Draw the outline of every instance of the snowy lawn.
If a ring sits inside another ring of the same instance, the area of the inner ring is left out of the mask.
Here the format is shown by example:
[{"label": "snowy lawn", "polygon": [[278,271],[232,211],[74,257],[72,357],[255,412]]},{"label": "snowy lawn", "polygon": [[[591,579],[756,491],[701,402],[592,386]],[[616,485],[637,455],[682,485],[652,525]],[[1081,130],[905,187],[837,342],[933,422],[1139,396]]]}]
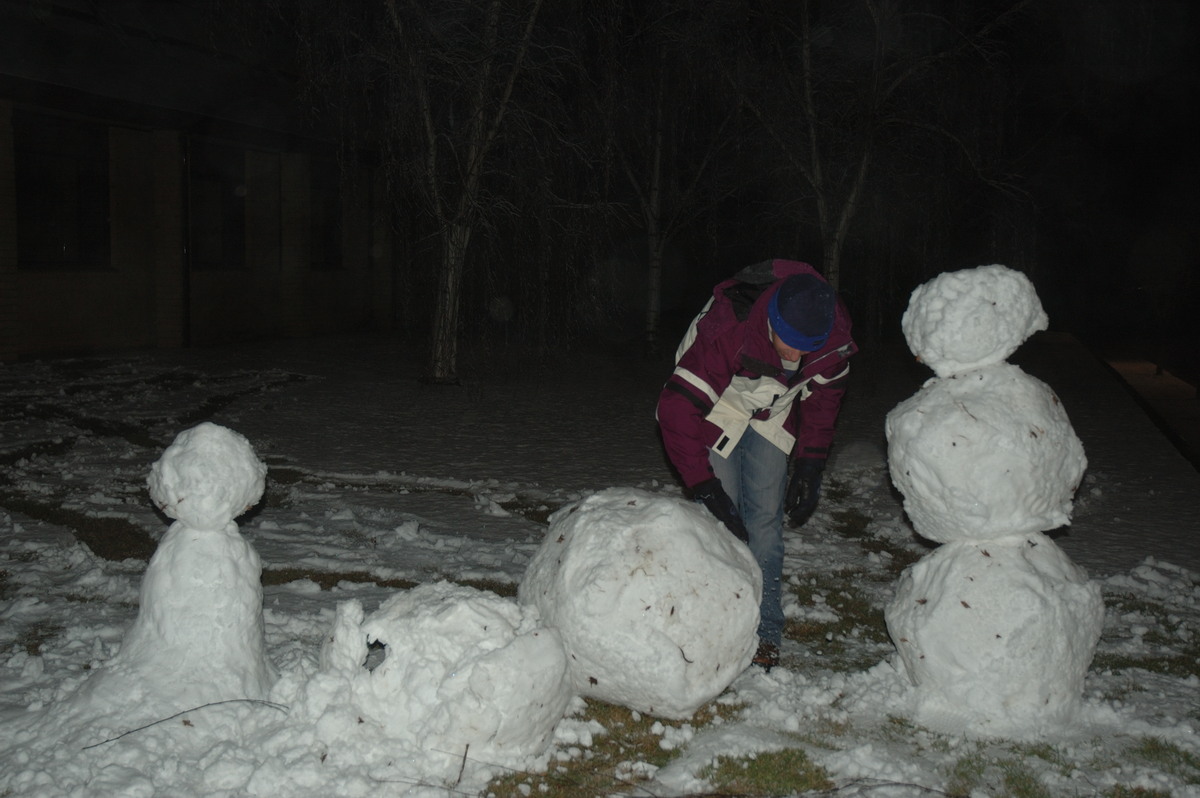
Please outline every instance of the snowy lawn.
[{"label": "snowy lawn", "polygon": [[[882,436],[884,414],[929,375],[883,359],[866,365],[844,413],[823,503],[811,523],[787,536],[788,618],[781,668],[747,671],[688,721],[663,720],[600,702],[576,700],[542,755],[479,760],[467,749],[424,750],[362,727],[336,703],[314,718],[313,675],[342,605],[357,601],[369,614],[398,595],[444,580],[510,599],[542,541],[551,512],[603,489],[619,486],[675,497],[679,493],[657,447],[652,407],[669,366],[600,356],[578,363],[494,354],[461,389],[419,384],[413,358],[400,343],[383,339],[336,339],[211,350],[40,361],[0,368],[0,795],[281,796],[378,795],[786,795],[815,790],[841,795],[1200,796],[1200,636],[1200,576],[1162,556],[1104,570],[1087,561],[1088,544],[1129,525],[1131,499],[1123,492],[1163,456],[1153,443],[1115,459],[1077,395],[1136,414],[1134,403],[1039,375],[1061,394],[1091,463],[1065,547],[1101,584],[1106,611],[1103,633],[1085,684],[1083,719],[1068,732],[1033,740],[976,739],[933,732],[911,722],[910,690],[882,619],[902,570],[930,550],[913,535],[888,476]],[[268,466],[265,499],[237,524],[262,559],[267,652],[281,677],[268,702],[200,708],[141,730],[107,724],[66,729],[56,708],[113,658],[138,612],[138,592],[147,561],[169,525],[146,495],[148,469],[179,431],[209,419],[245,435]],[[1146,530],[1195,534],[1196,477],[1167,466],[1176,482],[1160,479],[1155,513],[1133,511]],[[1124,429],[1148,423],[1129,414]]]}]

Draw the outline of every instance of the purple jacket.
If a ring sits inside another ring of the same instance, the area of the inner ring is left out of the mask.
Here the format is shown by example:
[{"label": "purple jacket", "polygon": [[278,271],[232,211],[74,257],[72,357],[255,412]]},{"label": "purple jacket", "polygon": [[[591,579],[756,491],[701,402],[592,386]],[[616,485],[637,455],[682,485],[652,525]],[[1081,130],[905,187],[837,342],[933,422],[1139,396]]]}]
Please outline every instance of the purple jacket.
[{"label": "purple jacket", "polygon": [[708,451],[731,451],[749,425],[793,457],[824,459],[828,456],[849,370],[848,358],[859,350],[851,337],[851,320],[839,297],[834,324],[824,348],[803,356],[796,371],[786,370],[771,341],[766,306],[784,278],[794,274],[808,273],[824,279],[813,267],[802,262],[776,259],[749,266],[714,288],[713,297],[692,323],[676,354],[676,367],[659,397],[657,414],[667,455],[688,488],[713,477]]}]

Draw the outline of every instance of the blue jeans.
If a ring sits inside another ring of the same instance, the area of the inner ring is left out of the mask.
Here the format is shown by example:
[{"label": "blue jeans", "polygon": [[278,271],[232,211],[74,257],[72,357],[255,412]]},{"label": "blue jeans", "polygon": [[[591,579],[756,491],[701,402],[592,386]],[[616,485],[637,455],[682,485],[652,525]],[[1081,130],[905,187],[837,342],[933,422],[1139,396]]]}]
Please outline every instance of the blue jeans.
[{"label": "blue jeans", "polygon": [[783,523],[788,461],[788,455],[752,429],[748,428],[727,459],[711,452],[709,458],[715,474],[737,507],[749,533],[749,547],[762,571],[763,587],[758,635],[762,642],[780,646],[784,622],[781,600],[784,547],[783,542]]}]

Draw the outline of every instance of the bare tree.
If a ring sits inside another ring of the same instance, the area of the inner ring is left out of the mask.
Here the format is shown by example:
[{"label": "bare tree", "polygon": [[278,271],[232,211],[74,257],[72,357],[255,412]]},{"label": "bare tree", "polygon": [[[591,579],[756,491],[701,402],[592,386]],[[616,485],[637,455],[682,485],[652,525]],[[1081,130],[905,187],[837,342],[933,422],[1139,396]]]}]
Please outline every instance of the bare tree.
[{"label": "bare tree", "polygon": [[546,49],[534,41],[543,0],[388,0],[375,4],[331,3],[326,0],[287,0],[274,4],[276,19],[286,25],[298,45],[308,98],[318,113],[339,121],[345,153],[352,154],[363,148],[377,154],[388,176],[395,212],[423,216],[436,246],[437,269],[427,377],[434,383],[458,382],[458,340],[463,277],[474,237],[512,207],[505,198],[488,190],[497,151],[517,137],[537,137],[527,105],[539,93],[529,86],[546,74]]},{"label": "bare tree", "polygon": [[[941,91],[943,78],[959,79],[965,70],[987,65],[997,52],[996,36],[1033,0],[1017,0],[972,17],[941,16],[921,10],[921,4],[903,4],[886,0],[860,0],[859,4],[824,4],[804,1],[766,6],[766,12],[743,27],[743,39],[734,50],[744,57],[725,63],[724,78],[757,120],[774,153],[805,186],[822,248],[822,271],[835,287],[841,280],[842,258],[853,220],[862,212],[870,174],[882,161],[892,171],[923,149],[912,142],[921,137],[938,138],[943,146],[957,151],[984,177],[977,139],[955,125],[977,130],[978,120],[967,119],[950,106],[954,95]],[[957,4],[960,12],[974,4]],[[1003,179],[988,176],[998,186]]]},{"label": "bare tree", "polygon": [[[485,171],[514,101],[514,87],[526,68],[529,48],[542,0],[533,0],[526,4],[491,0],[475,18],[473,3],[463,3],[449,26],[412,0],[407,3],[409,14],[401,14],[397,0],[390,0],[389,19],[415,89],[423,155],[422,175],[426,200],[442,237],[442,260],[435,300],[429,378],[437,383],[457,382],[457,348],[462,279],[470,239],[489,210],[483,206]],[[449,108],[438,107],[449,99]]]},{"label": "bare tree", "polygon": [[700,75],[700,64],[706,56],[704,30],[698,36],[694,26],[702,21],[692,12],[693,2],[635,0],[629,4],[615,3],[595,13],[602,29],[597,82],[593,84],[593,101],[607,137],[605,142],[636,210],[634,216],[645,236],[646,282],[642,341],[649,352],[658,348],[662,303],[664,256],[674,239],[714,202],[733,189],[718,180],[717,162],[724,162],[738,105],[714,103],[707,83]]}]

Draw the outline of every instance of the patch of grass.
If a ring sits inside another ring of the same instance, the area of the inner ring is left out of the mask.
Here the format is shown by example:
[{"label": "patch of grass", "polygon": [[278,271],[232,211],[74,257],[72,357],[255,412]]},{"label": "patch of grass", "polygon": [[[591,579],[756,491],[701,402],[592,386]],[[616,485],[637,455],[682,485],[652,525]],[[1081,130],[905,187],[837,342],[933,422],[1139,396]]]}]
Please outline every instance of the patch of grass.
[{"label": "patch of grass", "polygon": [[1031,769],[1025,765],[1023,761],[1014,759],[1007,759],[1001,763],[1000,767],[1005,795],[1015,798],[1051,798],[1051,794],[1048,789]]},{"label": "patch of grass", "polygon": [[873,519],[856,508],[851,508],[833,511],[831,515],[834,525],[834,530],[844,537],[857,541],[865,552],[889,555],[889,577],[894,577],[910,565],[922,558],[927,552],[894,544],[885,539],[871,536],[868,531]]},{"label": "patch of grass", "polygon": [[1072,766],[1061,750],[1048,743],[1026,743],[1014,745],[1014,752],[1026,759],[1039,759],[1057,768],[1065,773],[1069,773]]},{"label": "patch of grass", "polygon": [[1172,743],[1157,737],[1148,737],[1130,749],[1129,754],[1135,758],[1155,766],[1189,784],[1200,784],[1200,758]]},{"label": "patch of grass", "polygon": [[1098,651],[1092,663],[1092,669],[1118,671],[1138,669],[1179,678],[1187,678],[1196,673],[1196,662],[1200,660],[1200,638],[1185,628],[1188,621],[1175,613],[1171,607],[1151,602],[1139,597],[1117,594],[1104,596],[1108,612],[1119,616],[1139,615],[1148,629],[1142,637],[1143,645],[1138,646],[1136,651],[1127,651],[1117,654]]},{"label": "patch of grass", "polygon": [[65,527],[71,530],[78,541],[86,545],[96,556],[113,561],[132,559],[147,561],[152,556],[157,544],[146,530],[125,518],[115,517],[95,517],[80,511],[66,509],[62,505],[35,499],[8,490],[0,492],[0,506],[25,515],[33,519]]},{"label": "patch of grass", "polygon": [[843,510],[837,510],[831,513],[835,530],[845,537],[856,539],[862,539],[867,537],[867,530],[872,519],[857,509],[851,507]]},{"label": "patch of grass", "polygon": [[21,648],[31,656],[40,656],[45,643],[62,633],[65,627],[60,624],[49,623],[45,624],[35,624],[24,627],[16,640],[16,645]]},{"label": "patch of grass", "polygon": [[792,733],[795,738],[811,747],[816,747],[832,751],[837,750],[838,746],[835,742],[838,738],[843,738],[853,731],[853,725],[848,719],[837,719],[830,717],[818,717],[811,721],[805,731]]},{"label": "patch of grass", "polygon": [[1106,798],[1172,798],[1172,794],[1168,791],[1138,787],[1131,787],[1124,785],[1117,785],[1101,793]]},{"label": "patch of grass", "polygon": [[[551,763],[544,773],[515,772],[492,781],[486,793],[497,798],[522,798],[531,795],[547,798],[575,798],[607,795],[633,786],[673,758],[673,753],[661,746],[662,736],[652,731],[658,720],[623,707],[589,699],[580,719],[598,723],[605,731],[594,736],[591,747],[568,749],[565,758]],[[701,709],[693,723],[710,722],[715,715],[713,710]]]},{"label": "patch of grass", "polygon": [[927,554],[929,550],[914,549],[910,547],[902,547],[893,545],[879,538],[872,538],[861,542],[862,547],[866,552],[880,554],[885,553],[889,556],[888,565],[888,575],[893,579],[899,576],[906,569],[921,559]]},{"label": "patch of grass", "polygon": [[879,658],[873,653],[866,653],[865,659],[853,657],[847,641],[855,641],[854,650],[862,653],[864,644],[886,644],[889,640],[883,610],[873,606],[866,594],[854,585],[854,579],[862,576],[856,572],[835,572],[827,575],[817,575],[788,586],[803,606],[826,605],[837,617],[831,621],[811,618],[792,618],[785,621],[784,635],[810,649],[820,649],[823,655],[837,662],[837,666],[857,670],[873,665]]},{"label": "patch of grass", "polygon": [[480,590],[494,593],[502,597],[511,598],[515,598],[517,594],[518,585],[514,583],[490,579],[459,579],[454,581],[459,584]]},{"label": "patch of grass", "polygon": [[1152,651],[1118,654],[1096,653],[1091,668],[1098,670],[1110,670],[1116,672],[1135,669],[1140,669],[1148,672],[1175,677],[1186,678],[1196,673],[1197,656],[1184,654],[1157,655]]},{"label": "patch of grass", "polygon": [[[1028,760],[1019,749],[1012,749],[1021,756],[991,754],[978,747],[974,751],[957,759],[948,771],[945,794],[957,798],[966,798],[973,795],[984,794],[998,798],[1050,798],[1051,794],[1032,768],[1027,764]],[[1030,753],[1036,760],[1043,757]]]},{"label": "patch of grass", "polygon": [[747,757],[718,757],[714,764],[701,775],[723,793],[728,795],[771,796],[829,790],[835,786],[824,769],[813,764],[802,749],[790,748],[777,751],[760,753]]},{"label": "patch of grass", "polygon": [[954,762],[949,771],[945,790],[948,795],[958,798],[968,796],[982,782],[989,765],[988,759],[977,751],[971,754],[961,757]]}]

